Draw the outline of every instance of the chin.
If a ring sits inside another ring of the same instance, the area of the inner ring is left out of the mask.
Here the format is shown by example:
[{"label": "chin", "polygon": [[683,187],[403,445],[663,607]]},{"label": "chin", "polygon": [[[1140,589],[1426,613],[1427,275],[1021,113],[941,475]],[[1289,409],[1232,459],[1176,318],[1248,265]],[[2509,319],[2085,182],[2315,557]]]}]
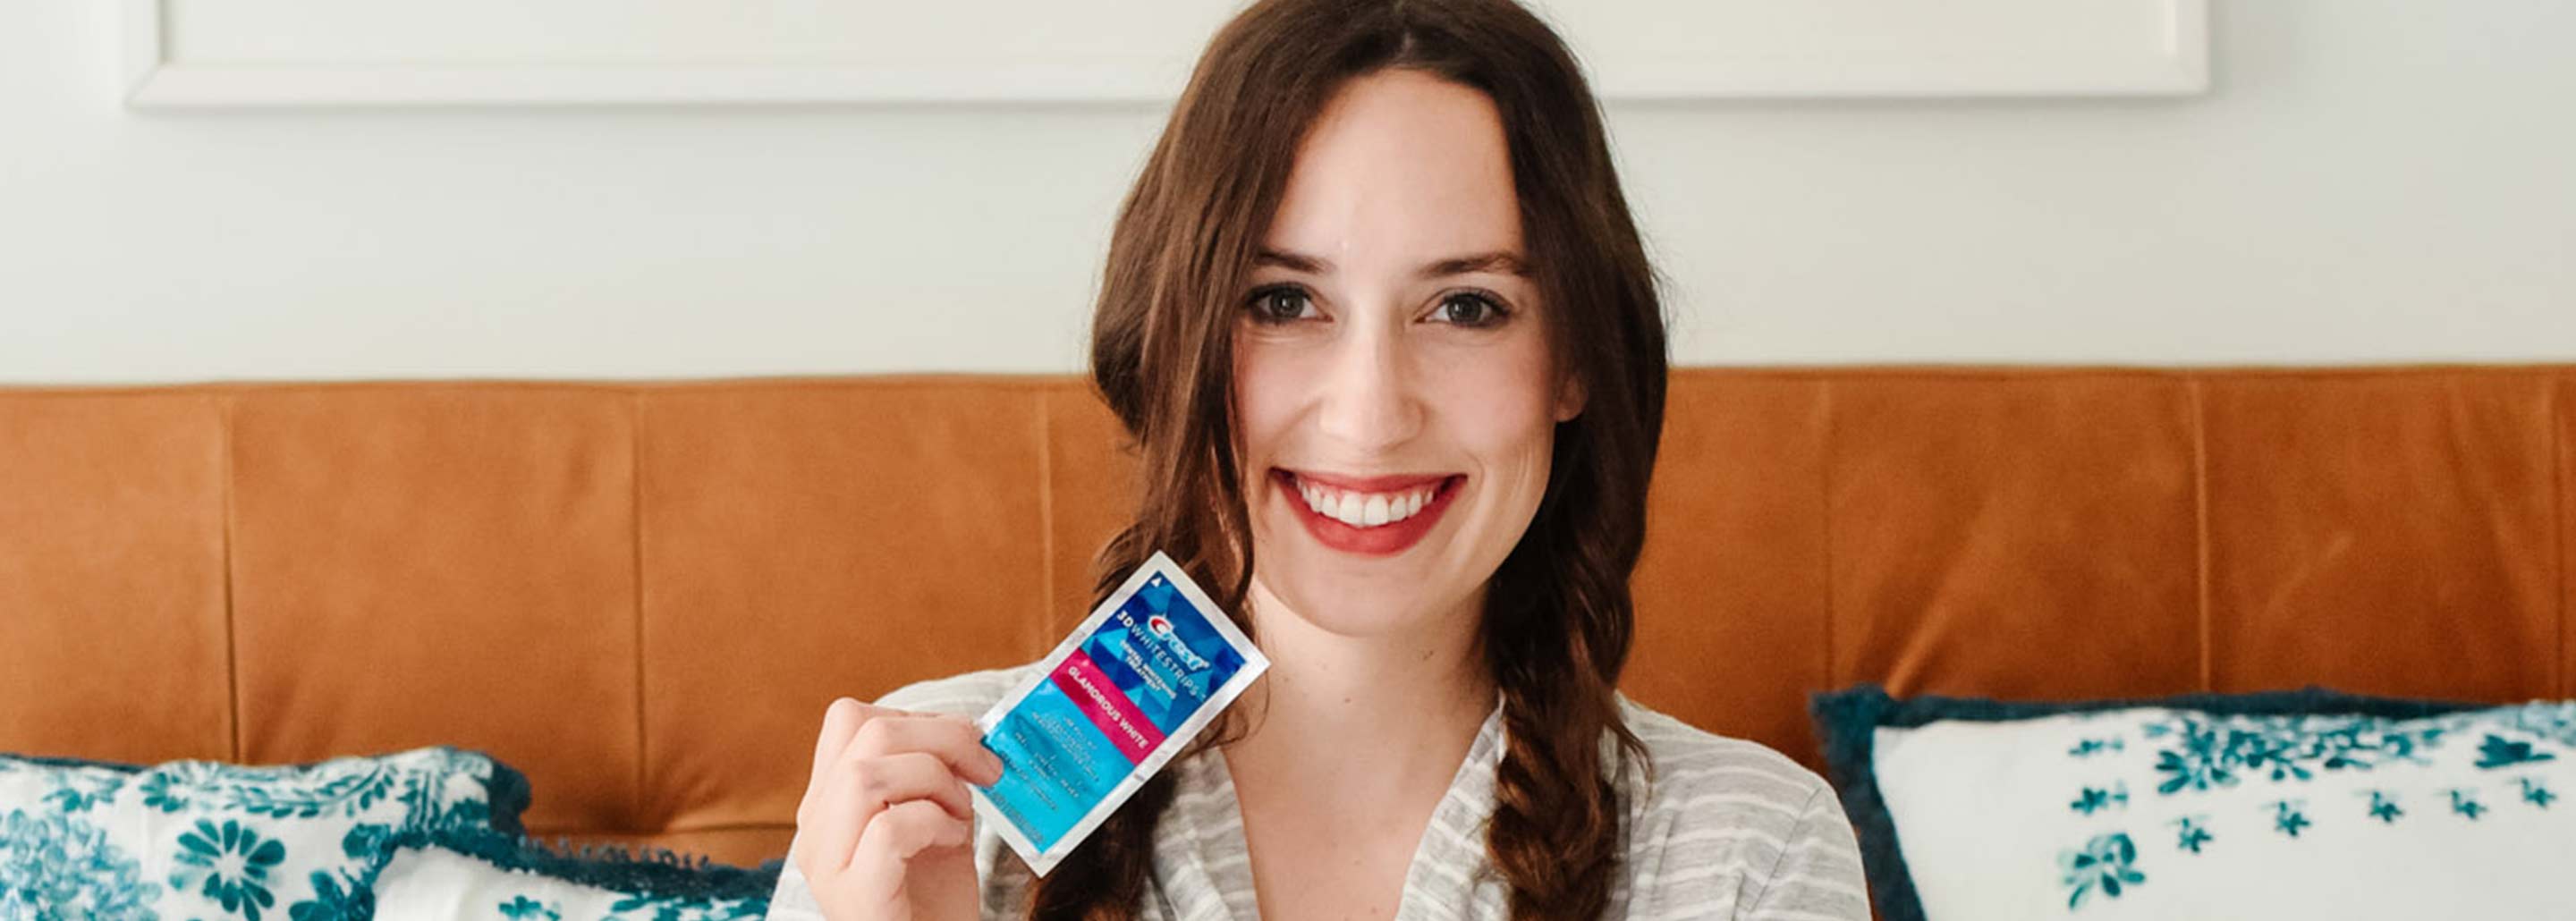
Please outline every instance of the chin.
[{"label": "chin", "polygon": [[[1421,579],[1408,574],[1344,572],[1327,561],[1291,561],[1266,557],[1257,565],[1256,582],[1292,616],[1324,633],[1354,639],[1399,636],[1428,628],[1467,599],[1432,597]],[[1321,566],[1297,564],[1323,562]]]}]

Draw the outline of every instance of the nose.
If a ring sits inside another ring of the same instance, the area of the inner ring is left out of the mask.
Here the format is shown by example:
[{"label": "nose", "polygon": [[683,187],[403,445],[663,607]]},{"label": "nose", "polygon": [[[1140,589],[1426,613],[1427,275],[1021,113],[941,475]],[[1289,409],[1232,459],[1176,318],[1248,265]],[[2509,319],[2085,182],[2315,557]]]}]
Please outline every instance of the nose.
[{"label": "nose", "polygon": [[1400,331],[1380,324],[1356,324],[1361,327],[1337,338],[1321,389],[1319,424],[1322,435],[1360,453],[1379,453],[1403,444],[1419,434],[1423,414]]}]

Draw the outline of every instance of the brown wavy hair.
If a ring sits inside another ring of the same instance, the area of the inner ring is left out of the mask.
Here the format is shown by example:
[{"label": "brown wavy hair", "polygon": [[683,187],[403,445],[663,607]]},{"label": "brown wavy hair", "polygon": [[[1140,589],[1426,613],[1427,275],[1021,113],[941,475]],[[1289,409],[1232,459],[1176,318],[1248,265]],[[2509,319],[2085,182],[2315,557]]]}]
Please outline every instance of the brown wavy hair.
[{"label": "brown wavy hair", "polygon": [[[1657,285],[1615,173],[1598,106],[1571,52],[1544,22],[1511,0],[1261,0],[1223,26],[1201,58],[1116,221],[1094,320],[1090,359],[1095,386],[1129,433],[1143,473],[1136,516],[1095,559],[1095,604],[1158,548],[1170,554],[1231,610],[1239,610],[1251,582],[1253,550],[1232,418],[1232,345],[1255,255],[1274,217],[1301,141],[1324,104],[1353,78],[1394,67],[1425,73],[1487,93],[1501,114],[1531,268],[1555,365],[1583,389],[1583,412],[1554,431],[1553,472],[1533,521],[1492,577],[1481,622],[1482,650],[1502,695],[1507,744],[1499,765],[1487,846],[1516,918],[1597,918],[1605,912],[1624,841],[1617,772],[1649,768],[1643,746],[1622,722],[1614,691],[1631,643],[1633,608],[1628,582],[1643,543],[1647,488],[1660,434],[1667,368],[1665,326]],[[1029,913],[1039,919],[1135,918],[1146,894],[1157,821],[1174,796],[1173,774],[1157,776],[1035,888]],[[1243,730],[1237,712],[1193,750],[1224,744]]]}]

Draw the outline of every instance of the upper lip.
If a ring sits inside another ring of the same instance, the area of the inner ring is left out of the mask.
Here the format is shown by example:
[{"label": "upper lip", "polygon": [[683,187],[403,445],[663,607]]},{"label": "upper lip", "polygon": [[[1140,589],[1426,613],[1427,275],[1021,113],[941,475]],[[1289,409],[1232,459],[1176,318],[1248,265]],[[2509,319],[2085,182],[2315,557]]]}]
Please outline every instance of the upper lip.
[{"label": "upper lip", "polygon": [[1279,468],[1304,481],[1352,492],[1369,493],[1381,493],[1396,492],[1411,488],[1442,483],[1455,474],[1394,474],[1371,476],[1351,476],[1313,472],[1288,468]]}]

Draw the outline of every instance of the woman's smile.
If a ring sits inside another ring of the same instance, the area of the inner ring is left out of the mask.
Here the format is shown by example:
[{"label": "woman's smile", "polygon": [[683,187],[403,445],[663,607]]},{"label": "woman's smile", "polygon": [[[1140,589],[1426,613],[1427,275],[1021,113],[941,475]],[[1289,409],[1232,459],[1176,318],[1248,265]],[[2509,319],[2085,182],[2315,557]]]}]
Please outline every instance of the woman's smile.
[{"label": "woman's smile", "polygon": [[1356,477],[1272,467],[1272,479],[1279,487],[1278,494],[1315,540],[1337,551],[1376,556],[1395,555],[1418,543],[1437,522],[1467,480],[1464,474],[1403,475]]}]

